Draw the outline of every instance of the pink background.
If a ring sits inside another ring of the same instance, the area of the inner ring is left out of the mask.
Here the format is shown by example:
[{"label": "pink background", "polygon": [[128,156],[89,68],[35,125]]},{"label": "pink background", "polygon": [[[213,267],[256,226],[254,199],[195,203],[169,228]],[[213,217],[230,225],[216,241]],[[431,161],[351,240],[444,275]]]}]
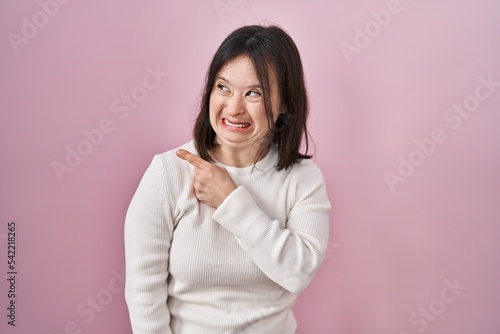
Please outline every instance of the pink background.
[{"label": "pink background", "polygon": [[[312,284],[300,297],[294,309],[301,334],[412,334],[416,333],[497,334],[500,330],[500,130],[500,86],[493,84],[488,91],[479,78],[500,82],[500,1],[438,1],[424,0],[330,1],[240,0],[200,1],[75,1],[55,6],[53,1],[0,1],[0,201],[1,333],[99,333],[131,333],[120,277],[124,269],[123,222],[127,206],[153,154],[171,149],[189,140],[206,69],[218,45],[229,32],[245,23],[274,22],[284,27],[296,41],[303,58],[311,103],[310,130],[316,146],[315,162],[323,169],[333,206],[329,254]],[[17,327],[7,326],[7,221],[17,221]],[[79,146],[87,155],[59,180],[52,166],[54,162],[66,164],[67,146],[75,150]],[[140,87],[149,68],[168,72],[150,92]],[[82,131],[95,129],[107,119],[109,129],[89,147]],[[121,95],[134,93],[141,101],[125,115]],[[464,102],[474,111],[463,117],[449,109]],[[117,98],[122,111],[116,114],[111,106]],[[34,21],[39,25],[37,33],[25,26]],[[226,6],[220,17],[213,3]],[[24,44],[10,43],[15,33]],[[391,173],[395,183],[386,182],[387,171]],[[351,55],[343,54],[347,44],[351,45]],[[48,9],[52,16],[41,13],[44,3]],[[372,37],[359,35],[365,28]],[[426,145],[419,149],[416,138]]]}]

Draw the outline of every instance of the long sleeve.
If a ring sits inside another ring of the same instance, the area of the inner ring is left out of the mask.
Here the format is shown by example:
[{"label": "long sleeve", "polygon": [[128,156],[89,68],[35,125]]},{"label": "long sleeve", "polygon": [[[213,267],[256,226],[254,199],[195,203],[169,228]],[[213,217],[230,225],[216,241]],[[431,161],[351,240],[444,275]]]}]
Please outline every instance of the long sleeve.
[{"label": "long sleeve", "polygon": [[168,271],[168,259],[173,227],[173,222],[168,197],[164,170],[159,157],[155,156],[151,164],[145,173],[133,197],[128,209],[125,222],[125,242],[126,276],[125,297],[129,311],[133,334],[172,334],[169,324],[171,316],[167,305],[168,289],[167,283]]},{"label": "long sleeve", "polygon": [[[257,205],[254,196],[259,194],[251,194],[244,186],[240,186],[230,194],[214,213],[213,218],[228,230],[233,233],[238,243],[249,255],[262,272],[275,282],[292,293],[301,293],[309,284],[320,265],[326,253],[329,231],[329,214],[330,206],[321,172],[317,166],[311,163],[306,163],[300,170],[295,194],[291,195],[295,200],[288,214],[285,228],[281,227],[280,221],[270,219],[262,209]],[[266,187],[263,191],[273,191],[273,188]]]}]

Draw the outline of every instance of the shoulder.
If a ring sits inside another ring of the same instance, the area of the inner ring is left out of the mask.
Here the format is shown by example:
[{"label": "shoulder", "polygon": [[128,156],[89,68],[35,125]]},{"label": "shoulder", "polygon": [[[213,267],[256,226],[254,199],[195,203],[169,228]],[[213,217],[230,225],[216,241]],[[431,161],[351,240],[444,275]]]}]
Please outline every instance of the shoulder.
[{"label": "shoulder", "polygon": [[196,150],[195,145],[193,140],[192,140],[178,147],[169,150],[162,153],[156,154],[154,158],[159,160],[164,166],[187,166],[176,154],[177,149],[183,149],[188,151],[194,154],[198,155]]},{"label": "shoulder", "polygon": [[194,170],[191,165],[177,156],[176,151],[181,148],[186,150],[194,154],[197,154],[193,140],[183,144],[183,145],[155,155],[151,164],[157,166],[154,168],[160,169],[166,184],[170,188],[183,184],[184,181],[191,180]]},{"label": "shoulder", "polygon": [[313,210],[320,207],[324,208],[328,208],[330,204],[325,181],[321,170],[317,164],[311,159],[303,159],[285,170],[277,171],[275,168],[276,174],[269,183],[274,185],[278,184],[278,191],[280,195],[283,195],[286,200],[288,210],[299,210],[299,208],[305,208],[305,210]]},{"label": "shoulder", "polygon": [[309,201],[313,200],[327,203],[328,199],[324,177],[322,172],[318,165],[312,159],[304,159],[289,168],[290,189],[293,193],[293,198],[297,201]]},{"label": "shoulder", "polygon": [[310,181],[314,181],[322,183],[324,180],[322,171],[314,161],[310,159],[303,159],[290,167],[287,171],[291,177],[304,181],[308,180]]},{"label": "shoulder", "polygon": [[314,161],[310,159],[304,159],[281,171],[274,170],[272,179],[267,182],[275,184],[278,183],[280,191],[285,191],[290,201],[291,206],[295,203],[310,198],[311,194],[316,194],[320,193],[325,196],[326,187],[322,171]]}]

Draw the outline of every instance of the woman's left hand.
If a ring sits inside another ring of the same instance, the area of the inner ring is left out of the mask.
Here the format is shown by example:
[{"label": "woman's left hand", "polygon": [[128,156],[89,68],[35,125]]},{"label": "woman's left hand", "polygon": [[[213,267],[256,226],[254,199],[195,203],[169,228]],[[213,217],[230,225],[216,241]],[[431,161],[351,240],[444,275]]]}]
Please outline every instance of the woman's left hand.
[{"label": "woman's left hand", "polygon": [[212,207],[217,208],[226,198],[237,187],[233,180],[225,168],[217,166],[183,149],[179,149],[176,153],[178,157],[188,162],[196,168],[195,173],[194,188],[196,197],[202,202]]}]

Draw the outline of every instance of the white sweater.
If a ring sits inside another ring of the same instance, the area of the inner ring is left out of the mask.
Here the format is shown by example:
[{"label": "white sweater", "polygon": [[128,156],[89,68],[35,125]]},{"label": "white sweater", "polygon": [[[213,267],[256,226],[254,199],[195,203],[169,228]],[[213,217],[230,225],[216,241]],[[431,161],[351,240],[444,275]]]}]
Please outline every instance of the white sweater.
[{"label": "white sweater", "polygon": [[[126,280],[125,295],[134,334],[218,334],[235,333],[292,334],[298,326],[291,309],[298,295],[308,286],[325,256],[329,233],[329,202],[321,171],[311,160],[303,160],[287,170],[277,171],[275,167],[278,157],[277,148],[272,148],[266,157],[253,166],[238,168],[215,163],[226,168],[238,187],[225,200],[217,210],[197,200],[193,190],[194,167],[177,157],[174,150],[156,155],[143,177],[128,209],[125,225]],[[181,147],[196,154],[193,141]]]}]

